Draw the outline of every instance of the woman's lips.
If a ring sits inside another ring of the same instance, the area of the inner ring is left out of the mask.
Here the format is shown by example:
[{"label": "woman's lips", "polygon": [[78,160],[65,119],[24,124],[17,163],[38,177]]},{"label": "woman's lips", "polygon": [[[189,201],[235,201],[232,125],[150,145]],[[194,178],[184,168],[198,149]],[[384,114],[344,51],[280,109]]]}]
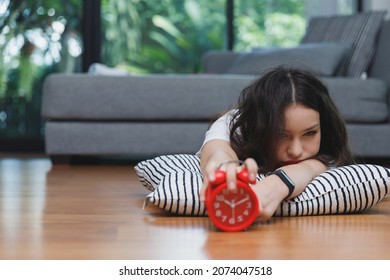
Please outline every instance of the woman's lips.
[{"label": "woman's lips", "polygon": [[291,161],[287,161],[281,162],[281,165],[284,166],[289,165],[296,164],[302,161],[303,160],[289,160]]}]

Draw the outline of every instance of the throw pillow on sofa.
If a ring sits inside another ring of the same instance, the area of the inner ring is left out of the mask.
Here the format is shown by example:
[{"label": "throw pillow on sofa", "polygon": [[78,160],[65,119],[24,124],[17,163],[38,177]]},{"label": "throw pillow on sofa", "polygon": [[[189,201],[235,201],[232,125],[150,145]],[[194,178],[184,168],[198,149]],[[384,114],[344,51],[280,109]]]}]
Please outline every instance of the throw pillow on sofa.
[{"label": "throw pillow on sofa", "polygon": [[[362,164],[356,164],[332,169],[317,176],[306,188],[302,193],[293,199],[282,202],[276,211],[275,216],[297,216],[353,213],[368,209],[381,201],[389,191],[390,183],[390,169],[378,165]],[[161,156],[138,163],[135,168],[141,182],[151,192],[146,199],[160,208],[177,215],[200,216],[207,215],[204,205],[199,199],[199,192],[202,185],[202,177],[199,157],[192,155],[177,154]],[[265,175],[260,175],[257,180],[262,180]]]},{"label": "throw pillow on sofa", "polygon": [[302,44],[296,47],[290,48],[280,48],[260,49],[247,53],[243,53],[239,55],[225,72],[227,74],[248,74],[257,75],[269,69],[282,65],[293,67],[305,68],[320,76],[334,76],[351,48],[351,43],[312,43],[310,44]]},{"label": "throw pillow on sofa", "polygon": [[301,41],[301,43],[336,42],[347,42],[352,43],[352,47],[342,68],[340,74],[352,77],[360,77],[367,71],[376,49],[376,38],[385,15],[387,11],[372,11],[374,12],[369,12],[346,16],[332,16],[314,17],[310,19],[306,32]]}]

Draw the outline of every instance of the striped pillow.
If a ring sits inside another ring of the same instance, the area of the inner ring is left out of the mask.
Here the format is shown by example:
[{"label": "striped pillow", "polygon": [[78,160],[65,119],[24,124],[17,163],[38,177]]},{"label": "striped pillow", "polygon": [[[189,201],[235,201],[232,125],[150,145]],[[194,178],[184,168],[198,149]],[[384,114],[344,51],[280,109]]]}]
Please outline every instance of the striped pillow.
[{"label": "striped pillow", "polygon": [[352,48],[344,61],[344,65],[341,66],[340,74],[352,77],[360,77],[367,71],[376,49],[376,38],[385,15],[387,11],[374,11],[347,16],[315,17],[309,20],[309,22],[306,33],[300,43],[333,42],[349,42],[353,44]]},{"label": "striped pillow", "polygon": [[[301,194],[290,200],[282,202],[274,216],[299,216],[310,215],[341,214],[357,212],[367,209],[380,202],[388,193],[390,185],[390,169],[378,165],[362,164],[357,164],[332,169],[317,176],[305,189]],[[147,196],[145,201],[149,201],[158,207],[177,215],[200,216],[207,215],[204,204],[199,201],[199,192],[202,185],[202,176],[200,168],[200,159],[193,155],[178,154],[162,156],[140,162],[135,168],[141,182],[151,193]],[[265,175],[260,175],[257,180],[262,180]]]}]

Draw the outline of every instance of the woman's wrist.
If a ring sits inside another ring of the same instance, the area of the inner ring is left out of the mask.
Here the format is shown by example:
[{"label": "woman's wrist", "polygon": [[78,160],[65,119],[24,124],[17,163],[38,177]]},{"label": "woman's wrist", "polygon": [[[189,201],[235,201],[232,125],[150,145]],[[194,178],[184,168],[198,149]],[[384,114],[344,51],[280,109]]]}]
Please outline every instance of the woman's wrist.
[{"label": "woman's wrist", "polygon": [[282,169],[278,169],[274,171],[267,174],[267,176],[276,175],[283,183],[287,188],[288,189],[288,193],[285,197],[284,200],[287,200],[293,193],[296,187],[295,183],[294,183],[288,175]]},{"label": "woman's wrist", "polygon": [[285,185],[281,179],[276,175],[274,174],[267,177],[263,180],[266,185],[276,193],[277,197],[279,202],[282,202],[289,194],[289,190]]},{"label": "woman's wrist", "polygon": [[253,190],[254,190],[259,201],[260,221],[265,221],[272,217],[275,212],[277,208],[283,200],[288,194],[288,189],[282,184],[280,179],[276,176],[269,176],[264,179],[259,181],[253,186]]}]

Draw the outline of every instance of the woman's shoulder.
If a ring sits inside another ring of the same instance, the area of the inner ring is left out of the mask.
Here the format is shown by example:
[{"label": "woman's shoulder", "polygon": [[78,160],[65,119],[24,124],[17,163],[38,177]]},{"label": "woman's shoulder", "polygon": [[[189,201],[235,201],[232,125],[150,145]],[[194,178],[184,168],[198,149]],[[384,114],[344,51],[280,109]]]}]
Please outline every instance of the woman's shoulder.
[{"label": "woman's shoulder", "polygon": [[236,116],[238,115],[238,109],[232,109],[228,111],[227,111],[225,115],[227,119],[231,120]]}]

